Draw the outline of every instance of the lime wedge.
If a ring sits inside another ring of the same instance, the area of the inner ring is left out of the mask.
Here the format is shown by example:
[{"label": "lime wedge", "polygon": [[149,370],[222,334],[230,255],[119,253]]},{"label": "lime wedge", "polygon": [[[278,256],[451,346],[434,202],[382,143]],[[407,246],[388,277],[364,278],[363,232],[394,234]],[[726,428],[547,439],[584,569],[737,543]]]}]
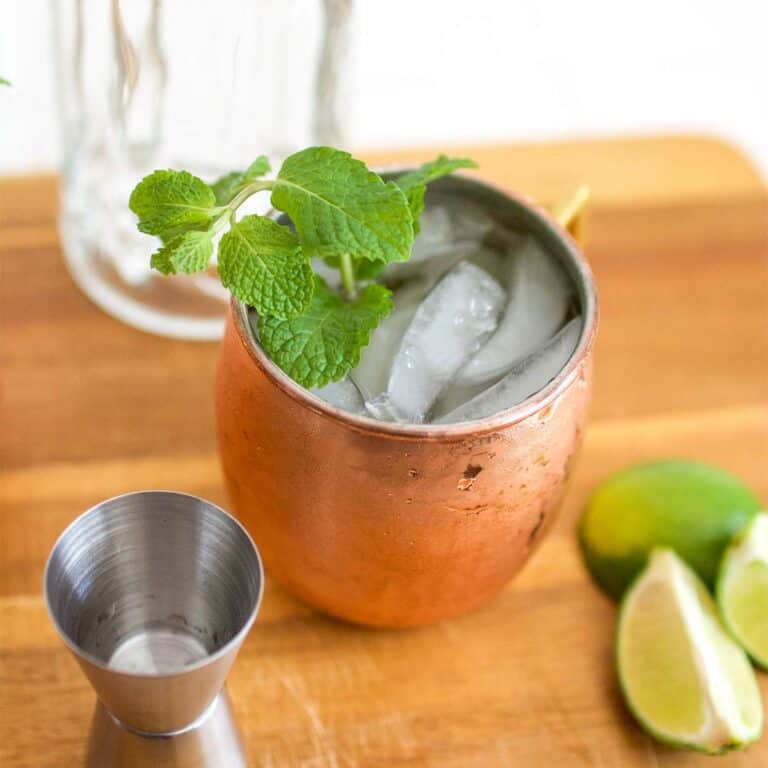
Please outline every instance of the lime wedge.
[{"label": "lime wedge", "polygon": [[724,623],[757,664],[768,670],[768,512],[758,514],[727,550],[720,569],[717,584],[717,600]]},{"label": "lime wedge", "polygon": [[690,748],[709,753],[718,753],[754,742],[761,734],[763,718],[761,698],[755,675],[746,655],[721,626],[713,599],[695,573],[670,549],[655,549],[651,555],[648,564],[622,600],[618,626],[617,659],[619,678],[627,704],[640,723],[655,737],[671,745]]}]

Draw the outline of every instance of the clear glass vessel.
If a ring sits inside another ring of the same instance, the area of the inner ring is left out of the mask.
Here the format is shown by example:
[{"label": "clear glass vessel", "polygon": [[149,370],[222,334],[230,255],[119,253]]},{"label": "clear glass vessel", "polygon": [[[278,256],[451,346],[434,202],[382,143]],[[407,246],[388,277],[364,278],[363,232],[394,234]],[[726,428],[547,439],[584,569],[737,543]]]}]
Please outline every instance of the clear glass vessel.
[{"label": "clear glass vessel", "polygon": [[127,203],[132,189],[143,176],[157,168],[185,168],[207,180],[246,166],[259,154],[268,154],[276,166],[290,153],[310,144],[344,145],[345,86],[352,0],[219,0],[215,3],[161,0],[52,0],[54,19],[55,78],[60,110],[63,152],[60,227],[66,262],[75,281],[105,311],[134,326],[157,334],[190,339],[215,339],[222,334],[227,295],[213,272],[167,280],[149,269],[149,257],[160,242],[138,232]]}]

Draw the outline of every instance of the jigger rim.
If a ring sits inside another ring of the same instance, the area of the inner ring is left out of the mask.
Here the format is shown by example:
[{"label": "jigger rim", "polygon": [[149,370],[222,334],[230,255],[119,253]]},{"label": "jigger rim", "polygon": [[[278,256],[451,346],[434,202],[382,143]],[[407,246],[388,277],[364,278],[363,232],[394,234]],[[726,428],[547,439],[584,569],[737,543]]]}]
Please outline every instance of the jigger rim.
[{"label": "jigger rim", "polygon": [[[163,489],[147,489],[123,493],[98,502],[80,514],[68,524],[57,538],[48,556],[43,575],[43,596],[47,612],[58,634],[68,648],[75,656],[100,669],[114,675],[132,678],[161,679],[181,677],[211,664],[240,646],[252,627],[259,612],[264,592],[264,568],[261,554],[253,539],[243,525],[231,514],[209,500],[188,493]],[[250,545],[255,556],[259,579],[258,592],[252,608],[242,626],[234,636],[213,652],[177,671],[166,673],[131,672],[112,667],[106,662],[79,646],[62,627],[53,610],[48,587],[48,574],[52,564],[53,557],[61,543],[74,528],[84,519],[105,505],[129,497],[143,495],[165,495],[185,498],[201,503],[226,518],[240,530]]]}]

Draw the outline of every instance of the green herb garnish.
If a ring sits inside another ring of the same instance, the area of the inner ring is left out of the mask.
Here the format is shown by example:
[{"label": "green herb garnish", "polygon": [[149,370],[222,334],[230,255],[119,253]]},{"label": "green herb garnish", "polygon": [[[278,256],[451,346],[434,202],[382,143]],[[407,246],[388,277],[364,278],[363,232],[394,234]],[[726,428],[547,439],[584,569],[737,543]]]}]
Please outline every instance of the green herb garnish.
[{"label": "green herb garnish", "polygon": [[[228,229],[218,244],[218,270],[223,286],[259,313],[259,339],[267,354],[289,375],[304,387],[319,387],[342,378],[357,362],[373,331],[392,308],[389,289],[377,283],[357,284],[373,277],[389,263],[407,261],[419,223],[427,183],[461,168],[476,166],[471,160],[442,157],[392,181],[384,180],[346,152],[327,147],[311,147],[287,158],[274,179],[262,178],[271,171],[266,157],[260,156],[245,171],[228,173],[210,185],[185,171],[158,170],[141,180],[130,197],[130,209],[139,217],[138,230],[161,238],[163,246],[151,256],[151,266],[166,275],[201,272],[210,266],[214,236]],[[273,207],[289,216],[295,231],[266,216],[248,215],[237,219],[237,209],[252,195],[269,189]],[[345,296],[335,294],[310,267],[314,256],[339,269]]]}]

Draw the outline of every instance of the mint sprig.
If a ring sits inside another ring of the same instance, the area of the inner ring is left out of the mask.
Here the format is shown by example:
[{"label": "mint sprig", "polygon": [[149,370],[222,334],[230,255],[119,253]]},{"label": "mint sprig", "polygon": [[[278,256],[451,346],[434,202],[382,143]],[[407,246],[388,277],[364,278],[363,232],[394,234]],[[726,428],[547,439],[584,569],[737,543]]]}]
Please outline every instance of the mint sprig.
[{"label": "mint sprig", "polygon": [[[244,171],[232,171],[209,185],[187,171],[158,170],[143,179],[132,192],[129,205],[138,218],[138,230],[161,238],[163,245],[151,256],[151,266],[164,274],[193,273],[209,269],[216,236],[224,232],[218,246],[218,272],[223,285],[259,313],[259,339],[266,353],[289,375],[304,387],[319,387],[338,380],[356,366],[373,330],[391,309],[391,293],[386,287],[372,282],[359,287],[358,282],[372,279],[388,263],[407,260],[417,231],[427,183],[457,169],[475,166],[470,160],[442,157],[392,181],[386,181],[348,153],[328,147],[311,147],[288,157],[273,180],[263,178],[271,170],[266,156],[260,156]],[[272,206],[288,215],[296,232],[266,216],[237,217],[238,208],[255,193],[270,190]],[[310,260],[316,257],[340,269],[344,295],[338,295],[311,269]]]}]

